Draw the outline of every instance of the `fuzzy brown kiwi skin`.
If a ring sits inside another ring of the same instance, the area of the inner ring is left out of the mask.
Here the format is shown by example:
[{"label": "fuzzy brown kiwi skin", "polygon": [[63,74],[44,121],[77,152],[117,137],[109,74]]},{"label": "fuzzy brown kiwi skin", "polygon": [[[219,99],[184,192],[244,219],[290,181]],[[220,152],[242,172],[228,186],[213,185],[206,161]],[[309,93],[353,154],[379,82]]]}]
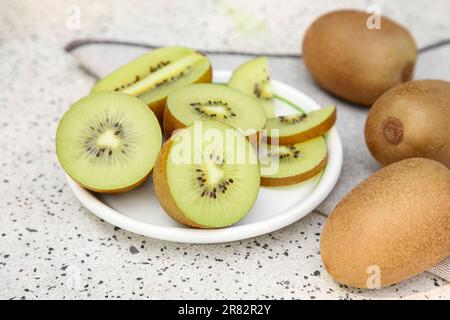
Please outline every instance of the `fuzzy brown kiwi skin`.
[{"label": "fuzzy brown kiwi skin", "polygon": [[416,80],[399,85],[386,92],[375,103],[369,112],[365,126],[365,139],[369,150],[373,157],[383,166],[406,158],[419,157],[429,158],[440,162],[450,169],[450,82],[438,80]]},{"label": "fuzzy brown kiwi skin", "polygon": [[178,207],[176,203],[171,194],[167,179],[167,169],[166,165],[168,160],[169,153],[173,142],[170,138],[163,146],[159,154],[154,167],[153,172],[153,180],[154,184],[155,192],[159,201],[165,212],[175,220],[180,223],[186,225],[197,228],[208,228],[208,227],[196,223],[186,217]]},{"label": "fuzzy brown kiwi skin", "polygon": [[[326,14],[315,20],[305,33],[302,48],[302,54],[305,65],[320,86],[341,98],[362,105],[371,106],[384,92],[398,84],[412,79],[417,55],[417,48],[414,39],[409,31],[389,18],[381,16],[381,29],[368,29],[367,24],[370,15],[362,11],[350,10],[338,10]],[[379,57],[391,57],[386,60]]]},{"label": "fuzzy brown kiwi skin", "polygon": [[264,186],[275,187],[282,186],[286,186],[296,184],[307,180],[313,177],[321,171],[326,166],[327,160],[327,154],[319,164],[310,170],[306,172],[294,176],[279,178],[261,177],[261,185]]},{"label": "fuzzy brown kiwi skin", "polygon": [[[290,145],[309,140],[319,136],[323,135],[330,130],[336,121],[337,115],[336,107],[332,114],[324,121],[316,126],[306,131],[302,132],[293,135],[281,137],[281,135],[277,140],[280,145]],[[269,145],[272,141],[271,136],[266,136],[267,142]]]},{"label": "fuzzy brown kiwi skin", "polygon": [[367,288],[367,281],[370,275],[367,271],[368,266],[379,266],[381,273],[381,288],[407,279],[431,267],[450,254],[450,224],[449,220],[450,204],[450,171],[443,165],[436,161],[424,158],[410,158],[392,164],[378,171],[361,183],[343,198],[330,215],[323,229],[320,241],[320,252],[324,267],[335,280],[352,287]]},{"label": "fuzzy brown kiwi skin", "polygon": [[174,131],[180,129],[184,128],[187,126],[181,122],[172,115],[167,105],[167,103],[164,109],[163,124],[163,128],[164,134],[167,138],[171,137]]},{"label": "fuzzy brown kiwi skin", "polygon": [[[167,98],[168,97],[164,97],[160,99],[149,104],[148,105],[150,109],[154,112],[162,128],[164,127],[164,112],[166,104]],[[210,66],[206,72],[204,73],[195,81],[192,83],[210,83],[212,80],[212,69],[211,64]],[[203,55],[205,54],[198,52],[197,52]]]}]

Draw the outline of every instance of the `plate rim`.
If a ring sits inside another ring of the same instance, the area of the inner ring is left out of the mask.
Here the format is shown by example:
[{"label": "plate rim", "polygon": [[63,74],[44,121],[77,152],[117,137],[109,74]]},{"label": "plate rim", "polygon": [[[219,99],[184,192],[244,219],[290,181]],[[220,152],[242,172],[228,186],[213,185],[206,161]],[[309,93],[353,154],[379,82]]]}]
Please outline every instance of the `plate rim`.
[{"label": "plate rim", "polygon": [[[321,178],[310,194],[304,200],[300,206],[296,206],[275,217],[243,225],[234,225],[219,229],[199,229],[165,226],[157,225],[131,218],[111,208],[87,190],[78,185],[71,177],[66,174],[69,186],[81,204],[93,214],[113,225],[128,231],[156,239],[181,243],[210,244],[223,243],[247,239],[276,231],[297,221],[309,214],[321,204],[333,189],[337,182],[341,172],[343,159],[343,151],[341,139],[335,126],[327,134],[326,138],[328,150],[328,161]],[[273,86],[296,95],[300,95],[309,102],[313,110],[321,108],[319,104],[309,96],[303,92],[277,80],[271,79]],[[231,76],[231,71],[217,70],[213,75],[225,78]]]}]

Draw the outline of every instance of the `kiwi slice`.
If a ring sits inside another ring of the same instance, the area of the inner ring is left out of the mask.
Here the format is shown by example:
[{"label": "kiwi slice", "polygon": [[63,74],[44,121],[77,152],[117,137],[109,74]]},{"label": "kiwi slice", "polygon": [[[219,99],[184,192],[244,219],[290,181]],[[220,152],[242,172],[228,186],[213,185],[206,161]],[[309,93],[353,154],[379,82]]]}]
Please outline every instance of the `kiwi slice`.
[{"label": "kiwi slice", "polygon": [[263,128],[267,120],[265,112],[257,99],[238,90],[223,85],[213,84],[193,84],[184,87],[172,93],[168,96],[167,103],[164,113],[164,131],[167,137],[171,135],[173,131],[190,125],[196,120],[214,120],[226,123],[237,129],[244,130],[247,136]]},{"label": "kiwi slice", "polygon": [[229,86],[256,97],[259,99],[265,111],[268,118],[275,117],[275,109],[273,99],[273,93],[269,75],[268,62],[267,57],[263,56],[248,61],[239,66],[233,73],[228,83]]},{"label": "kiwi slice", "polygon": [[261,185],[266,186],[282,186],[294,184],[304,181],[311,178],[321,171],[325,167],[327,160],[327,145],[325,140],[321,135],[305,142],[289,145],[271,145],[265,144],[260,146]]},{"label": "kiwi slice", "polygon": [[137,97],[144,101],[154,112],[162,124],[163,112],[166,98],[169,93],[183,86],[197,82],[210,82],[212,78],[212,71],[210,61],[204,55],[189,48],[181,47],[164,47],[149,52],[129,62],[96,83],[92,89],[92,92],[105,91],[120,91]]},{"label": "kiwi slice", "polygon": [[336,120],[336,106],[332,105],[319,110],[306,113],[282,116],[272,118],[267,121],[263,135],[266,136],[267,142],[271,143],[272,139],[278,139],[278,143],[284,145],[293,144],[311,139],[324,134],[333,126]]},{"label": "kiwi slice", "polygon": [[128,191],[141,184],[151,172],[162,143],[162,136],[160,126],[153,112],[140,100],[127,94],[116,92],[103,92],[89,95],[76,102],[63,116],[59,124],[56,135],[56,151],[59,162],[68,175],[84,187],[93,191],[107,193]]},{"label": "kiwi slice", "polygon": [[192,125],[174,134],[164,145],[156,162],[153,177],[156,194],[164,210],[174,219],[183,224],[199,228],[219,228],[233,224],[240,220],[250,211],[256,200],[260,187],[260,171],[255,151],[243,134],[226,124],[216,121],[196,121]]}]

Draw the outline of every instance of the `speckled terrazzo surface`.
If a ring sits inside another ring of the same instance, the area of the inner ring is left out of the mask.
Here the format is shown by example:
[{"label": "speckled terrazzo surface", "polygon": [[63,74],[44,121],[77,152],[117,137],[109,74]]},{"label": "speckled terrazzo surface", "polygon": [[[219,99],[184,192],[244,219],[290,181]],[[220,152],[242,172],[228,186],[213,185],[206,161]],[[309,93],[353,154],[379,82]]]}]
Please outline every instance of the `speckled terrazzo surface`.
[{"label": "speckled terrazzo surface", "polygon": [[[5,0],[0,5],[0,154],[0,299],[26,299],[79,298],[91,299],[118,298],[194,298],[361,299],[378,298],[437,299],[450,297],[449,284],[426,272],[393,287],[378,291],[364,291],[345,288],[333,282],[323,269],[318,251],[319,239],[325,217],[315,212],[281,231],[244,241],[218,245],[188,245],[163,242],[129,233],[100,220],[83,208],[67,187],[63,173],[58,167],[54,153],[54,135],[59,118],[70,104],[88,92],[93,80],[78,68],[73,58],[63,52],[62,47],[70,40],[83,37],[115,38],[164,44],[180,43],[202,48],[221,49],[241,49],[296,53],[305,26],[318,14],[335,7],[334,1],[296,9],[294,1],[285,1],[274,19],[267,20],[273,10],[261,2],[191,1],[194,11],[186,5],[187,1],[153,1],[145,6],[137,1],[98,3],[86,1],[24,1]],[[411,28],[420,46],[425,45],[448,35],[448,22],[444,16],[447,1],[437,1],[425,10],[434,16],[430,20],[421,6],[405,1],[380,1],[387,12]],[[81,30],[67,29],[67,14],[74,3],[81,8]],[[245,58],[211,57],[218,68],[229,68]],[[274,69],[276,78],[290,82],[294,76],[283,74],[282,70],[289,70],[287,62],[279,61]],[[341,6],[355,6],[355,1],[341,1]],[[299,30],[297,36],[283,30]],[[329,96],[321,96],[318,100],[325,103]],[[365,9],[365,2],[359,2],[358,7]]]}]

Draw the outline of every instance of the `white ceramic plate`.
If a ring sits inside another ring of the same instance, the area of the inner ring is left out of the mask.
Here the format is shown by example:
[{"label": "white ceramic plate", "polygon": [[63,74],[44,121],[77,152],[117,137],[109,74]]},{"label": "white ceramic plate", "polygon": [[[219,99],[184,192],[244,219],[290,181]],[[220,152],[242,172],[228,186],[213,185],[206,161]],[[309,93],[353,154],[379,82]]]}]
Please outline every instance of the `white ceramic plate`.
[{"label": "white ceramic plate", "polygon": [[[86,208],[102,219],[125,230],[154,238],[170,241],[188,243],[218,243],[234,241],[261,235],[284,227],[300,219],[312,211],[323,201],[333,188],[340,174],[342,163],[342,145],[337,131],[334,127],[326,136],[328,148],[328,163],[323,173],[305,182],[293,186],[272,188],[262,187],[259,193],[257,201],[251,211],[244,219],[232,226],[226,228],[205,230],[188,228],[174,221],[164,212],[155,195],[151,179],[143,185],[135,190],[123,194],[109,195],[91,193],[80,186],[68,176],[68,182],[75,195]],[[273,88],[276,95],[276,106],[277,114],[289,114],[296,113],[295,106],[299,106],[306,111],[320,109],[319,105],[312,99],[300,91],[278,81],[272,80]],[[224,71],[214,71],[214,82],[226,82],[232,73]]]}]

